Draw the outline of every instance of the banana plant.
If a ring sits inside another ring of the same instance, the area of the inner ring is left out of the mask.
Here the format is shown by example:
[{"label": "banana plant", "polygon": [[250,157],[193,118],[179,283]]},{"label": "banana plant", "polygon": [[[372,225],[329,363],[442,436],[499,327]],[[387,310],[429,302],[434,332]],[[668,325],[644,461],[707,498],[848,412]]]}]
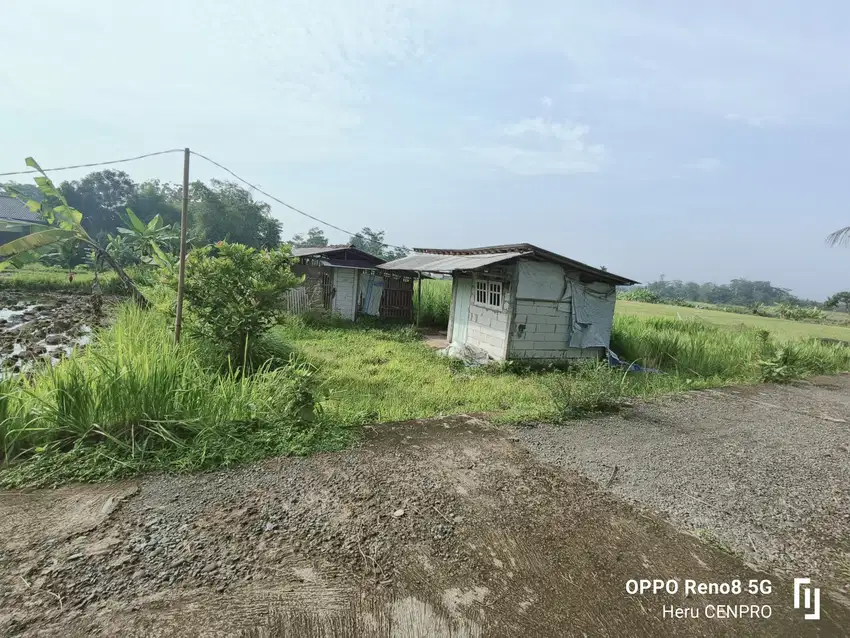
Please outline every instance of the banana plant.
[{"label": "banana plant", "polygon": [[[142,305],[148,305],[147,301],[124,270],[112,256],[89,235],[82,225],[83,214],[69,205],[66,199],[32,157],[28,157],[25,164],[41,174],[33,179],[44,197],[42,203],[31,199],[25,203],[32,211],[40,215],[43,222],[36,231],[0,246],[0,271],[12,267],[19,268],[40,258],[46,253],[56,249],[67,242],[80,244],[94,251],[97,256],[113,270],[131,293],[136,301]],[[11,195],[21,197],[22,193],[11,188]]]},{"label": "banana plant", "polygon": [[146,224],[139,219],[130,208],[126,208],[126,220],[122,218],[129,227],[117,227],[117,231],[120,235],[132,248],[143,263],[153,264],[170,269],[173,264],[173,259],[169,257],[163,249],[168,247],[170,243],[177,239],[178,235],[172,226],[164,224],[161,215],[157,214]]}]

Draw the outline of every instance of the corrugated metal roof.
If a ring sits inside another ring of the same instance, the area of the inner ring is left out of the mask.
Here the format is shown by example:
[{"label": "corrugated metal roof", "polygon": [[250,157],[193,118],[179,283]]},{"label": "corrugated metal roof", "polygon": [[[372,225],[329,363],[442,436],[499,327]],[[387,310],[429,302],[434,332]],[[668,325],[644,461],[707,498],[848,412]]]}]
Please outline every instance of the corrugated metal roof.
[{"label": "corrugated metal roof", "polygon": [[529,254],[524,252],[502,252],[495,254],[450,255],[416,253],[378,266],[378,268],[388,270],[402,270],[444,273],[460,270],[471,270]]},{"label": "corrugated metal roof", "polygon": [[457,270],[469,270],[519,257],[552,262],[591,275],[594,281],[610,282],[619,285],[631,285],[638,282],[540,248],[527,243],[512,244],[474,248],[456,249],[413,248],[414,254],[407,257],[384,264],[380,267],[388,270],[403,269],[418,271],[447,273]]},{"label": "corrugated metal roof", "polygon": [[13,197],[0,195],[0,219],[4,220],[25,222],[30,223],[44,223],[38,214],[32,212],[23,200]]},{"label": "corrugated metal roof", "polygon": [[307,256],[324,254],[330,252],[334,252],[347,249],[353,249],[354,247],[349,244],[341,244],[339,245],[318,246],[300,247],[296,247],[292,248],[292,252],[293,256]]}]

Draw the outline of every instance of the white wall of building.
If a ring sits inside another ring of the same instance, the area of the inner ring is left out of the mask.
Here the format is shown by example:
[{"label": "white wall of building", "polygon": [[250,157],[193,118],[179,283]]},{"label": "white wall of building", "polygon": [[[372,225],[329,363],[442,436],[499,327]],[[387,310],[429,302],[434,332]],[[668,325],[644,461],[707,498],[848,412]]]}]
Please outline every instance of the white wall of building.
[{"label": "white wall of building", "polygon": [[[511,289],[513,272],[510,268],[494,268],[488,275],[477,275],[472,278],[472,285],[467,287],[457,285],[458,280],[462,277],[455,277],[455,289],[461,290],[470,295],[468,307],[468,320],[465,343],[480,348],[488,353],[493,359],[502,360],[506,358],[508,333],[512,315],[513,294]],[[502,282],[502,304],[497,308],[478,303],[476,299],[475,281],[479,278]],[[464,304],[455,299],[454,303],[455,311],[459,308],[463,308]]]},{"label": "white wall of building", "polygon": [[[601,283],[580,284],[578,273],[565,271],[562,266],[547,262],[522,261],[515,267],[494,267],[487,273],[455,277],[454,284],[451,325],[454,331],[463,326],[463,318],[455,314],[465,310],[466,323],[464,343],[481,348],[496,360],[513,359],[556,360],[579,358],[598,358],[603,355],[609,339],[614,305],[584,292],[604,295],[608,290],[613,294],[613,286]],[[498,309],[477,302],[475,281],[480,279],[503,282],[502,303]],[[575,291],[578,300],[583,304],[581,316],[591,316],[593,328],[573,335],[572,300],[573,286],[580,286]],[[576,345],[588,344],[570,337],[583,336],[586,331],[593,340],[594,347],[570,347],[571,340]],[[453,343],[458,343],[458,334],[449,336]],[[459,301],[457,297],[462,289],[465,298]],[[458,285],[462,280],[470,285]]]}]

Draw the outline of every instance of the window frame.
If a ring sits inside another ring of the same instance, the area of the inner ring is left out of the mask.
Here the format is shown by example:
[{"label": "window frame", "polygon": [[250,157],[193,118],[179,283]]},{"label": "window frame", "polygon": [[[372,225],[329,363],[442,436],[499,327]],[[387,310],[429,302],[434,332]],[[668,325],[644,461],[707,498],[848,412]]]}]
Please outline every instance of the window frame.
[{"label": "window frame", "polygon": [[[473,304],[482,307],[502,311],[504,306],[505,282],[497,280],[482,278],[475,278],[473,289]],[[494,295],[497,297],[499,303],[493,304]],[[484,301],[479,300],[483,294]]]}]

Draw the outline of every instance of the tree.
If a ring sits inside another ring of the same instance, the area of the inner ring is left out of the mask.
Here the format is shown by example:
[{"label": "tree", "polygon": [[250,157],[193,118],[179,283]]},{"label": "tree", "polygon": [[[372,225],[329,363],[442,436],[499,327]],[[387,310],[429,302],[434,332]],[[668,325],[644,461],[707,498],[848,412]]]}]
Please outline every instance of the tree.
[{"label": "tree", "polygon": [[128,200],[127,207],[131,209],[143,223],[148,224],[155,216],[159,215],[165,225],[179,226],[181,220],[182,192],[182,187],[172,183],[164,183],[159,180],[148,180],[138,185]]},{"label": "tree", "polygon": [[358,234],[352,235],[349,239],[349,243],[353,246],[378,257],[390,261],[406,256],[410,251],[405,246],[397,247],[387,246],[384,240],[385,235],[385,231],[374,231],[368,227],[364,227]]},{"label": "tree", "polygon": [[[118,227],[117,231],[130,248],[136,257],[144,263],[152,263],[162,267],[171,268],[174,261],[166,252],[171,244],[179,237],[178,232],[172,226],[164,224],[160,215],[156,215],[146,224],[141,221],[129,207],[126,212],[126,219],[127,227]],[[110,244],[114,245],[117,240],[110,235]]]},{"label": "tree", "polygon": [[850,244],[850,226],[847,226],[836,231],[827,236],[826,241],[827,245],[832,247],[837,246],[845,246]]},{"label": "tree", "polygon": [[837,308],[842,309],[846,312],[850,312],[850,291],[843,291],[834,294],[828,299],[824,305],[825,308]]},{"label": "tree", "polygon": [[78,210],[86,210],[86,216],[83,225],[88,235],[95,238],[103,237],[110,232],[114,232],[120,222],[120,216],[137,194],[137,188],[135,183],[125,171],[105,170],[90,173],[80,180],[62,183],[58,190],[70,206]]},{"label": "tree", "polygon": [[[147,302],[138,290],[132,280],[110,254],[92,238],[83,225],[83,216],[81,212],[70,205],[64,195],[52,182],[33,158],[29,157],[26,161],[27,166],[36,169],[41,175],[33,178],[43,196],[43,201],[28,200],[27,205],[33,212],[37,212],[45,222],[36,231],[0,246],[0,270],[10,267],[19,267],[38,260],[50,251],[54,251],[68,241],[93,251],[97,259],[105,261],[115,272],[139,303],[147,306]],[[18,192],[13,190],[12,194],[18,197],[22,195]]]},{"label": "tree", "polygon": [[307,232],[306,236],[299,234],[294,235],[290,241],[291,245],[298,248],[309,247],[324,247],[329,245],[329,242],[322,229],[318,227],[312,227]]},{"label": "tree", "polygon": [[190,222],[200,242],[204,244],[210,244],[225,240],[231,243],[239,243],[253,248],[274,247],[280,243],[281,223],[270,215],[270,206],[264,202],[255,201],[250,192],[233,182],[211,180],[210,186],[196,180],[191,186],[189,210]]}]

